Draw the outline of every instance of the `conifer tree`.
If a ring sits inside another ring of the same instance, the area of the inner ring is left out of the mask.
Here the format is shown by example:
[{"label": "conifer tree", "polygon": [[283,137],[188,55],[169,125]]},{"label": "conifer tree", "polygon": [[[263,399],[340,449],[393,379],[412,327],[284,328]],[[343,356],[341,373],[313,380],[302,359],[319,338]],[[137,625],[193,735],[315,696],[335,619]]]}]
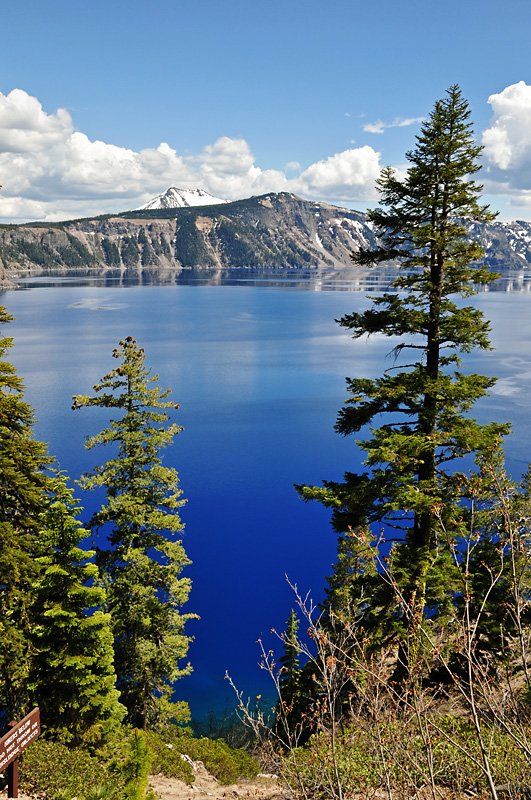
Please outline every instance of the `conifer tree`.
[{"label": "conifer tree", "polygon": [[[26,680],[28,659],[28,608],[31,598],[31,584],[38,572],[38,566],[34,560],[36,544],[35,534],[39,527],[39,515],[47,503],[47,493],[52,488],[51,478],[47,471],[53,460],[48,454],[46,445],[34,439],[32,430],[35,421],[32,409],[23,399],[24,385],[14,366],[4,359],[13,338],[0,336],[0,643],[0,711],[11,719],[22,717],[27,708]],[[13,318],[0,306],[0,323],[9,323]]]},{"label": "conifer tree", "polygon": [[338,537],[338,554],[336,563],[332,565],[334,573],[326,578],[325,600],[322,605],[323,623],[328,627],[336,627],[343,622],[350,622],[360,615],[367,615],[368,607],[372,607],[375,602],[374,592],[378,584],[377,578],[378,562],[378,543],[370,527],[354,529],[350,528]]},{"label": "conifer tree", "polygon": [[47,510],[41,514],[42,528],[38,535],[42,555],[36,559],[42,570],[32,587],[33,600],[30,610],[32,622],[30,637],[33,647],[28,685],[35,705],[40,706],[42,727],[47,734],[71,744],[94,744],[105,740],[125,716],[126,710],[118,701],[114,666],[113,639],[109,624],[111,618],[100,609],[105,599],[105,591],[98,583],[99,571],[93,560],[94,552],[82,550],[79,543],[87,534],[75,517],[80,510],[75,503],[63,477],[59,475]]},{"label": "conifer tree", "polygon": [[307,700],[306,695],[303,699],[303,693],[308,695],[312,692],[303,692],[303,683],[306,690],[308,681],[303,679],[303,671],[300,665],[301,646],[298,637],[298,631],[300,622],[294,609],[292,609],[281,637],[283,644],[283,653],[279,660],[280,666],[278,677],[278,685],[279,697],[276,707],[276,718],[274,730],[282,741],[288,742],[291,734],[297,727],[301,727],[302,717]]},{"label": "conifer tree", "polygon": [[[370,436],[357,443],[368,453],[363,474],[345,473],[344,482],[325,482],[324,487],[298,486],[304,500],[316,499],[333,510],[333,525],[340,534],[374,524],[398,531],[390,566],[396,583],[380,586],[387,600],[368,609],[379,617],[372,622],[392,633],[401,630],[414,638],[426,611],[443,617],[452,612],[456,579],[450,552],[441,541],[441,519],[446,531],[453,531],[461,512],[458,484],[446,466],[468,454],[486,451],[497,438],[508,432],[508,425],[480,425],[467,415],[475,401],[487,394],[495,379],[459,371],[460,357],[475,348],[489,349],[489,326],[478,309],[456,303],[456,295],[467,297],[474,294],[474,285],[490,283],[494,276],[479,262],[484,252],[479,245],[467,239],[467,220],[491,220],[493,215],[477,200],[482,187],[473,181],[481,148],[474,145],[469,108],[456,85],[437,103],[421,130],[415,149],[407,154],[410,167],[404,180],[399,180],[392,168],[384,169],[378,182],[382,205],[368,215],[380,235],[381,246],[375,251],[360,250],[351,256],[354,263],[368,265],[398,260],[401,272],[392,285],[395,291],[374,298],[369,310],[344,316],[339,323],[357,338],[375,333],[399,339],[394,349],[395,365],[376,380],[347,378],[349,397],[339,415],[335,429],[342,435],[351,435],[376,422]],[[400,359],[408,352],[413,358]]]},{"label": "conifer tree", "polygon": [[113,447],[113,453],[108,461],[82,477],[79,483],[83,489],[90,490],[102,487],[107,495],[104,504],[91,518],[89,525],[94,532],[106,532],[110,548],[97,550],[97,562],[103,571],[107,582],[107,607],[111,615],[118,689],[128,710],[128,721],[141,727],[156,723],[165,716],[180,719],[187,714],[186,704],[169,703],[175,680],[191,671],[191,665],[180,667],[178,662],[186,656],[190,640],[184,631],[185,622],[196,615],[180,613],[180,608],[188,598],[191,580],[180,576],[183,568],[190,563],[180,540],[174,537],[184,528],[177,513],[183,502],[175,469],[162,466],[159,451],[170,444],[181,428],[175,424],[165,427],[168,408],[177,409],[178,405],[166,399],[171,390],[162,391],[156,384],[158,377],[144,367],[145,353],[130,336],[112,352],[120,364],[103,378],[100,385],[94,386],[95,396],[74,396],[73,409],[95,406],[122,411],[122,417],[111,420],[110,426],[85,442],[88,449],[101,445]]},{"label": "conifer tree", "polygon": [[281,692],[282,700],[291,706],[299,690],[301,669],[300,666],[300,648],[297,636],[300,622],[293,608],[286,623],[286,628],[282,636],[283,642],[283,654],[280,658],[281,670],[279,684]]},{"label": "conifer tree", "polygon": [[[523,636],[528,640],[531,621],[531,570],[530,547],[531,525],[531,472],[529,468],[518,484],[505,473],[501,448],[495,448],[491,454],[478,460],[478,472],[462,480],[462,485],[468,508],[463,520],[468,529],[466,559],[461,557],[461,578],[466,587],[458,596],[456,604],[458,617],[463,619],[465,603],[468,603],[468,614],[476,626],[475,656],[488,652],[489,659],[504,660],[509,664],[514,658],[515,648],[524,654],[528,646],[519,640]],[[526,677],[529,684],[529,671],[525,666]]]}]

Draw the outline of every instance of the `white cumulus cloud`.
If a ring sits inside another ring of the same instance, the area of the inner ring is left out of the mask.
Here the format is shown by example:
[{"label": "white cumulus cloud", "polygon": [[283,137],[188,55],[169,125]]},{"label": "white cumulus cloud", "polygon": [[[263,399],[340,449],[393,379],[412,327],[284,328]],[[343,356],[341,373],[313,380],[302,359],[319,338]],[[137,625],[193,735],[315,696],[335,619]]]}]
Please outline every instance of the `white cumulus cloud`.
[{"label": "white cumulus cloud", "polygon": [[379,162],[380,154],[367,145],[359,148],[346,150],[314,164],[304,170],[294,182],[299,193],[309,197],[319,196],[323,199],[340,199],[344,201],[365,200],[373,200],[376,196],[375,182],[379,175],[381,168]]},{"label": "white cumulus cloud", "polygon": [[248,143],[242,138],[222,137],[195,155],[180,156],[168,143],[138,151],[97,140],[93,141],[76,129],[70,114],[64,108],[52,113],[44,111],[39,101],[22,90],[16,89],[6,95],[0,94],[0,216],[3,221],[54,220],[124,210],[139,206],[172,185],[182,188],[203,188],[218,197],[231,200],[272,191],[290,191],[312,199],[336,202],[362,201],[375,198],[374,183],[380,172],[379,153],[369,146],[352,148],[310,165],[297,175],[301,168],[298,162],[290,162],[283,170],[259,168]]},{"label": "white cumulus cloud", "polygon": [[499,93],[491,95],[488,100],[494,111],[489,126],[483,133],[482,140],[485,156],[491,164],[489,172],[489,189],[493,189],[491,183],[500,182],[500,190],[529,190],[531,186],[531,138],[529,134],[531,129],[531,86],[522,81],[507,87]]},{"label": "white cumulus cloud", "polygon": [[531,205],[531,139],[529,133],[531,129],[531,87],[522,80],[492,95],[488,99],[493,111],[489,126],[482,134],[483,154],[486,168],[481,177],[485,193],[505,197],[509,208],[519,209],[516,213],[526,215]]},{"label": "white cumulus cloud", "polygon": [[6,96],[0,93],[0,151],[15,153],[32,153],[45,150],[68,137],[73,131],[73,125],[69,113],[64,109],[59,109],[55,115],[49,115],[43,111],[42,107],[38,100],[20,89],[15,89]]}]

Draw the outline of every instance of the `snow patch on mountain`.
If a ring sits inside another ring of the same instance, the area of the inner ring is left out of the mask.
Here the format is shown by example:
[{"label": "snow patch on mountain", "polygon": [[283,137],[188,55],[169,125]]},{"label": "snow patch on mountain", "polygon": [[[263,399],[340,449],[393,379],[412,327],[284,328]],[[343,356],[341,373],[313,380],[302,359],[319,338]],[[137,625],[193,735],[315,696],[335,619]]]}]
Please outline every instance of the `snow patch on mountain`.
[{"label": "snow patch on mountain", "polygon": [[135,210],[156,210],[187,207],[212,205],[225,203],[226,201],[215,197],[211,195],[203,189],[179,189],[175,187],[170,187],[164,193],[159,195],[146,203]]}]

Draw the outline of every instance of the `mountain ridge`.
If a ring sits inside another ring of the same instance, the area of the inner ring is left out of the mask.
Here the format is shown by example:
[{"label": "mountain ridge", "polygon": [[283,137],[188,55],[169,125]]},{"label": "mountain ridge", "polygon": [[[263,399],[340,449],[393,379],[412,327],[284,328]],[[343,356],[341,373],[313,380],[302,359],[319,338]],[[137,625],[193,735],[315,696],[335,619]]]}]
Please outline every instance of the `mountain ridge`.
[{"label": "mountain ridge", "polygon": [[[290,193],[270,193],[233,202],[160,209],[139,209],[122,213],[62,222],[0,226],[0,280],[38,274],[77,273],[88,271],[95,273],[150,273],[196,269],[271,269],[338,270],[353,269],[349,254],[360,247],[373,248],[378,243],[374,228],[364,213],[313,201],[304,200]],[[486,225],[472,223],[467,227],[471,235],[485,246],[487,264],[501,272],[531,268],[531,222],[492,222]]]}]

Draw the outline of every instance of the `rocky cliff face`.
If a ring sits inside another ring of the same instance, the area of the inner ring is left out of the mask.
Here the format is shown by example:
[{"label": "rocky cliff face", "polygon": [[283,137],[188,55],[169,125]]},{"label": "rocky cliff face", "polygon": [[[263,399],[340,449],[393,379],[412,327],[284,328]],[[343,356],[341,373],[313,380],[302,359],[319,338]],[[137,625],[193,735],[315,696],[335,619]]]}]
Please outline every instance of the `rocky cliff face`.
[{"label": "rocky cliff face", "polygon": [[[373,228],[363,213],[315,202],[304,201],[290,193],[266,195],[232,203],[163,210],[143,210],[108,216],[62,223],[0,227],[0,256],[9,277],[40,273],[75,272],[147,272],[165,270],[210,269],[344,269],[351,266],[349,254],[360,247],[374,247],[377,243]],[[501,271],[531,268],[531,223],[496,223],[486,226],[470,225],[470,234],[481,240],[487,251],[487,261]]]},{"label": "rocky cliff face", "polygon": [[9,278],[5,269],[4,265],[0,259],[0,289],[5,288],[11,288],[15,286],[15,284]]}]

